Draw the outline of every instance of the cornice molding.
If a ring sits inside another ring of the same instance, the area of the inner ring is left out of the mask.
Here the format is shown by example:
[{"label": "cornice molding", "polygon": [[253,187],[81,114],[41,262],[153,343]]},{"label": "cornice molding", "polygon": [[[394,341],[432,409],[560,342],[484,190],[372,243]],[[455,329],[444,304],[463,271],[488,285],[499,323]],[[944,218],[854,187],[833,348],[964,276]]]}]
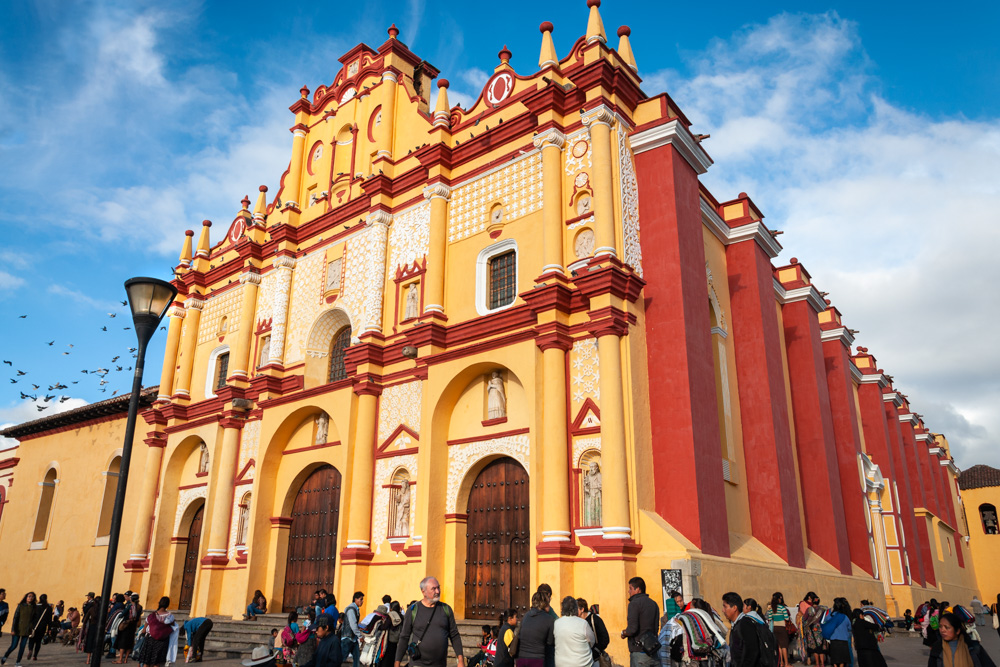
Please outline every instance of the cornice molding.
[{"label": "cornice molding", "polygon": [[849,360],[849,369],[851,373],[853,380],[857,383],[861,383],[863,375],[858,367],[854,364],[853,360]]},{"label": "cornice molding", "polygon": [[887,392],[883,394],[883,402],[892,402],[897,408],[903,406],[903,400],[897,392]]},{"label": "cornice molding", "polygon": [[680,121],[675,119],[664,124],[631,135],[630,140],[634,155],[667,145],[672,145],[685,159],[699,175],[706,173],[709,167],[714,163],[712,159],[688,130]]},{"label": "cornice molding", "polygon": [[[782,286],[781,292],[778,293],[779,298],[779,302],[783,305],[800,301],[807,301],[816,313],[824,312],[827,307],[820,293],[811,285],[792,289],[786,289]],[[781,285],[777,281],[775,285]]]},{"label": "cornice molding", "polygon": [[752,239],[773,259],[777,257],[783,249],[762,223],[758,222],[748,224],[733,228],[729,227],[715,209],[705,199],[700,199],[700,204],[703,222],[709,229],[725,246]]},{"label": "cornice molding", "polygon": [[880,388],[889,386],[889,382],[885,375],[880,373],[862,373],[861,379],[858,381],[863,384],[878,384]]},{"label": "cornice molding", "polygon": [[919,422],[919,418],[915,414],[911,413],[906,413],[904,414],[899,414],[898,417],[901,423],[905,423],[908,422],[915,425]]},{"label": "cornice molding", "polygon": [[822,330],[821,333],[821,342],[841,341],[849,350],[852,347],[855,339],[852,333],[845,327],[840,327],[838,328]]}]

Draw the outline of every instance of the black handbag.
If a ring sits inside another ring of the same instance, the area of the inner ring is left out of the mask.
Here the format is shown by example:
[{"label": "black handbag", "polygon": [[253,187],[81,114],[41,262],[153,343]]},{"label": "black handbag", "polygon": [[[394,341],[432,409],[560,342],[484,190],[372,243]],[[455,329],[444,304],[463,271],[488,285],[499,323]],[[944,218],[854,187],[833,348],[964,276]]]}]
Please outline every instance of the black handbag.
[{"label": "black handbag", "polygon": [[[426,634],[440,604],[440,603],[434,605],[434,607],[421,636],[418,640],[412,641],[407,645],[406,652],[411,659],[411,661],[416,661],[421,659],[421,654],[419,646]],[[416,616],[416,612],[414,612],[414,620]]]},{"label": "black handbag", "polygon": [[658,652],[661,647],[661,644],[658,639],[658,636],[655,632],[647,630],[639,635],[636,640],[638,645],[644,653],[651,657],[657,657]]}]

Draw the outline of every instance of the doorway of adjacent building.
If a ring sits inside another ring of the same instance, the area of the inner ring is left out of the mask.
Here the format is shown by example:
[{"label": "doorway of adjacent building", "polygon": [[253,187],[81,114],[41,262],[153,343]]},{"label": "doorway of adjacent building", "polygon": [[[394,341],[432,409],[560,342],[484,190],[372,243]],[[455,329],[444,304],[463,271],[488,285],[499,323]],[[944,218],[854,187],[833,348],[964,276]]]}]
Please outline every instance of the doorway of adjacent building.
[{"label": "doorway of adjacent building", "polygon": [[292,523],[290,528],[284,590],[282,599],[283,611],[288,612],[309,603],[315,590],[322,588],[333,592],[336,562],[341,475],[333,466],[324,465],[311,473],[303,483],[295,498],[291,514]]},{"label": "doorway of adjacent building", "polygon": [[178,609],[187,610],[192,607],[194,585],[198,567],[200,539],[202,528],[204,504],[195,513],[192,519],[189,531],[184,560],[182,581]]},{"label": "doorway of adjacent building", "polygon": [[524,468],[512,458],[504,457],[491,462],[481,471],[472,485],[467,508],[467,544],[465,592],[465,618],[470,619],[485,619],[493,622],[504,608],[513,607],[522,613],[528,609],[530,598],[529,589],[530,551],[528,475]]}]

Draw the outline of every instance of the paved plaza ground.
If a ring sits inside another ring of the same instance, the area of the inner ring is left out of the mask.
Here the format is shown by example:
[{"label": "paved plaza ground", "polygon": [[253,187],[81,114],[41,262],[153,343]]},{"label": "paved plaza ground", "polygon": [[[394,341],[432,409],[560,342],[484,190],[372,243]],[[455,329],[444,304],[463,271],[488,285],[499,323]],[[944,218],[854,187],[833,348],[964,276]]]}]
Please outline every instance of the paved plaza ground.
[{"label": "paved plaza ground", "polygon": [[[919,636],[897,631],[896,636],[886,640],[881,646],[888,665],[923,667],[927,664],[929,649],[923,646]],[[48,645],[42,647],[41,654],[37,661],[32,661],[31,665],[85,665],[85,656],[68,647]],[[980,629],[984,646],[995,663],[1000,659],[1000,636],[988,625]],[[241,664],[241,660],[229,659],[206,659],[203,664],[219,667],[234,667]],[[0,641],[5,651],[9,644],[9,636],[6,632]],[[14,665],[13,654],[6,665]],[[103,661],[102,665],[113,664],[109,661]]]}]

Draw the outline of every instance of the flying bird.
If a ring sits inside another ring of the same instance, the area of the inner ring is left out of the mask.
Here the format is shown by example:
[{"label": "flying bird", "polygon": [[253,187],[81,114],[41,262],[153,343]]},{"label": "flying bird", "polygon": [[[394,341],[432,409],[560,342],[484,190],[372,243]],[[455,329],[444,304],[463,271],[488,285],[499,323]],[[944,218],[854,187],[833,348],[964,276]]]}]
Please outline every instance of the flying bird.
[{"label": "flying bird", "polygon": [[21,398],[24,399],[32,398],[32,396],[28,394],[27,394],[22,391],[20,394]]},{"label": "flying bird", "polygon": [[56,397],[53,395],[47,395],[43,397],[44,402],[48,402],[54,398]]},{"label": "flying bird", "polygon": [[49,407],[50,406],[36,406],[36,407],[39,412],[43,411]]},{"label": "flying bird", "polygon": [[162,326],[158,329],[161,331],[165,331],[166,329],[166,327],[164,326]]},{"label": "flying bird", "polygon": [[126,306],[128,301],[124,300],[120,302],[122,306]]},{"label": "flying bird", "polygon": [[59,400],[60,403],[64,403],[65,401],[69,400],[70,397],[68,396],[61,396]]},{"label": "flying bird", "polygon": [[67,352],[63,352],[62,355],[65,356],[70,354],[70,352],[66,351]]},{"label": "flying bird", "polygon": [[19,316],[19,319],[24,319],[28,316],[26,315],[23,315]]},{"label": "flying bird", "polygon": [[117,394],[118,392],[116,389],[112,394],[113,396]]},{"label": "flying bird", "polygon": [[118,315],[115,313],[108,313],[108,314],[110,318],[114,318]]},{"label": "flying bird", "polygon": [[131,330],[131,327],[125,326],[127,327],[123,327],[123,330]]},{"label": "flying bird", "polygon": [[19,370],[17,370],[17,376],[23,376],[27,374],[26,372]]},{"label": "flying bird", "polygon": [[111,361],[113,363],[119,359],[120,357],[120,355],[113,357]]},{"label": "flying bird", "polygon": [[137,348],[133,348],[128,348],[129,353],[136,352]]},{"label": "flying bird", "polygon": [[36,390],[37,390],[41,387],[38,385],[32,384],[32,387]]},{"label": "flying bird", "polygon": [[105,332],[107,331],[107,327],[103,325],[101,330]]},{"label": "flying bird", "polygon": [[3,360],[3,364],[4,363],[12,367],[12,362],[7,360]]},{"label": "flying bird", "polygon": [[71,381],[71,384],[78,384],[79,381]]},{"label": "flying bird", "polygon": [[53,346],[55,341],[53,341],[55,340],[47,342],[48,347],[49,346]]},{"label": "flying bird", "polygon": [[16,384],[18,381],[15,379],[11,378],[10,381],[11,384]]},{"label": "flying bird", "polygon": [[119,372],[123,370],[123,367],[121,366],[117,366],[116,369],[117,372]]}]

